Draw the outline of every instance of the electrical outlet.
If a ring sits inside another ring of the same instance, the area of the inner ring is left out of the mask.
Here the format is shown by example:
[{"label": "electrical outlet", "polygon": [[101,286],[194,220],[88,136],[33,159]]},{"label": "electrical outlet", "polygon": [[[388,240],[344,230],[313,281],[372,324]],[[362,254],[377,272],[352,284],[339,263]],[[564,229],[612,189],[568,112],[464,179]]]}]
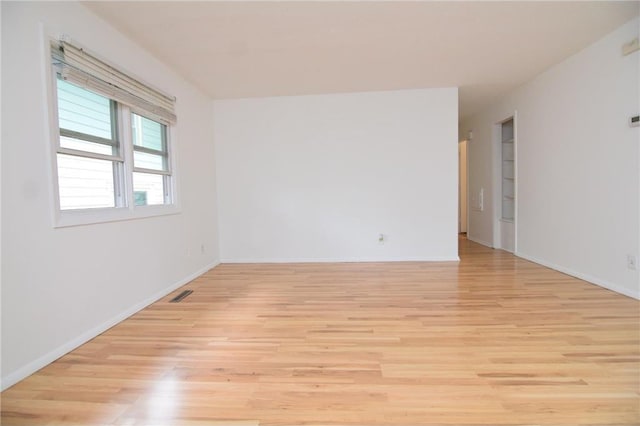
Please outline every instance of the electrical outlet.
[{"label": "electrical outlet", "polygon": [[637,269],[637,263],[638,261],[637,256],[629,254],[627,256],[627,265],[628,269],[635,270]]},{"label": "electrical outlet", "polygon": [[205,254],[206,250],[205,249],[205,245],[203,244],[201,244],[201,254]]},{"label": "electrical outlet", "polygon": [[379,244],[384,244],[386,241],[386,235],[382,234],[379,234],[378,240]]}]

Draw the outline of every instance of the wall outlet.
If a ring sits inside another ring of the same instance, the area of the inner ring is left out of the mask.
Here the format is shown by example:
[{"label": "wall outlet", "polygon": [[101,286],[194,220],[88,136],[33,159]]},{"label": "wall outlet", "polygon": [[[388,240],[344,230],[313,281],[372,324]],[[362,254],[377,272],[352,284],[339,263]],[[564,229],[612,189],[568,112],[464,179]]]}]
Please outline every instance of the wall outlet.
[{"label": "wall outlet", "polygon": [[206,249],[204,244],[201,244],[201,254],[205,254],[206,253]]},{"label": "wall outlet", "polygon": [[386,237],[387,239],[386,235],[382,234],[379,234],[378,240],[379,244],[384,244],[386,241]]},{"label": "wall outlet", "polygon": [[629,254],[627,256],[627,265],[628,269],[635,270],[637,269],[637,265],[638,261],[637,256]]}]

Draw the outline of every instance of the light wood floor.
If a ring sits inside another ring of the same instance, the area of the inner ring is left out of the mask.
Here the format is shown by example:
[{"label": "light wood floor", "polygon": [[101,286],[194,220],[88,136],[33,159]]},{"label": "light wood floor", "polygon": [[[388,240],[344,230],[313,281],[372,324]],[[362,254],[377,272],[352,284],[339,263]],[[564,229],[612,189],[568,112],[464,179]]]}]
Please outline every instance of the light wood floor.
[{"label": "light wood floor", "polygon": [[496,250],[488,249],[461,239],[461,263],[415,263],[221,265],[184,287],[195,292],[178,305],[167,302],[175,293],[144,310],[18,384],[2,393],[2,425],[94,424],[123,425],[507,425],[640,425],[639,302]]}]

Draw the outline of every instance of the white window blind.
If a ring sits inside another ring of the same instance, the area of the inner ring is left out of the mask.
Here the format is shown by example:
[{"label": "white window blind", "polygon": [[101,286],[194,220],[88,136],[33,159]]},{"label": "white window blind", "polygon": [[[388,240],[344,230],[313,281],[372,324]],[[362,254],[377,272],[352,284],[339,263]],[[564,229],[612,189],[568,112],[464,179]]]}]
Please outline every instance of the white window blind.
[{"label": "white window blind", "polygon": [[60,77],[82,87],[94,91],[124,104],[142,111],[154,118],[166,124],[175,124],[177,120],[174,107],[175,103],[175,97],[167,95],[129,76],[116,68],[97,58],[84,50],[65,41],[51,43],[53,63]]}]

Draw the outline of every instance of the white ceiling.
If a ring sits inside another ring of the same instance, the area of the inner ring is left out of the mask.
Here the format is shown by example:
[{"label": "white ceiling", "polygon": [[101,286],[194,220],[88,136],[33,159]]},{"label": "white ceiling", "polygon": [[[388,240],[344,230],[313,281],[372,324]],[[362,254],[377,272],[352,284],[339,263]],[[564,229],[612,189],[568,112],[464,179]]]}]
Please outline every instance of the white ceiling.
[{"label": "white ceiling", "polygon": [[639,13],[639,1],[567,2],[401,2],[397,1],[383,2],[286,2],[264,1],[253,2],[111,1],[91,1],[84,4],[171,67],[214,99],[459,86],[460,90],[460,111],[462,116],[469,115],[558,62],[592,43]]}]

